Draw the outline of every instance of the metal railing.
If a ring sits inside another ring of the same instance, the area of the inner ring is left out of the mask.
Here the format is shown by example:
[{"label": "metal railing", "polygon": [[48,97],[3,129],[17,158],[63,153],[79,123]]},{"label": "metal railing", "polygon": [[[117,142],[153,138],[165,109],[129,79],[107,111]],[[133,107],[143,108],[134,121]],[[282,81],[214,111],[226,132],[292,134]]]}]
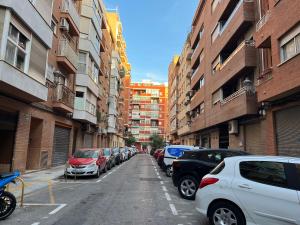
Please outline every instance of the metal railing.
[{"label": "metal railing", "polygon": [[80,20],[80,16],[73,1],[71,0],[63,0],[62,5],[61,11],[69,14],[78,28],[79,28]]},{"label": "metal railing", "polygon": [[76,68],[78,67],[78,63],[77,62],[78,56],[74,49],[71,47],[70,43],[67,39],[63,38],[59,40],[58,52],[58,56],[62,56],[67,58]]},{"label": "metal railing", "polygon": [[263,15],[257,23],[256,26],[256,31],[259,31],[266,23],[269,19],[270,15],[270,11],[267,11],[265,15]]},{"label": "metal railing", "polygon": [[57,102],[62,103],[67,106],[71,108],[74,108],[74,99],[75,95],[74,94],[71,90],[64,85],[63,84],[59,84],[54,88],[53,97],[53,101]]},{"label": "metal railing", "polygon": [[220,101],[221,105],[224,105],[240,96],[244,94],[248,94],[250,95],[255,93],[255,87],[253,86],[246,87],[246,86],[242,88],[230,95],[224,99]]}]

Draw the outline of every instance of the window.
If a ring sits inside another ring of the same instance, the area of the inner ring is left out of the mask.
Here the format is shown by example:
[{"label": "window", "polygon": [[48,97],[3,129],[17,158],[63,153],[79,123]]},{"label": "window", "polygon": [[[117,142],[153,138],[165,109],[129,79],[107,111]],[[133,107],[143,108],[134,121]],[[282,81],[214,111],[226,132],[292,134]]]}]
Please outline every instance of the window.
[{"label": "window", "polygon": [[213,43],[219,35],[220,29],[220,27],[219,22],[213,31],[211,35],[211,43]]},{"label": "window", "polygon": [[204,113],[205,109],[205,105],[203,101],[200,105],[200,114]]},{"label": "window", "polygon": [[223,96],[222,91],[222,89],[219,89],[219,90],[212,94],[212,101],[213,105],[217,104],[218,102],[222,100]]},{"label": "window", "polygon": [[85,97],[84,96],[84,92],[82,92],[76,91],[76,97],[81,98]]},{"label": "window", "polygon": [[17,29],[16,27],[11,24],[10,24],[7,43],[6,50],[5,60],[12,65],[16,67],[22,71],[24,71],[26,56],[26,50],[27,44],[29,40],[21,33]]},{"label": "window", "polygon": [[284,163],[277,162],[257,161],[246,161],[240,163],[240,170],[241,176],[252,181],[269,185],[281,187],[287,187],[288,185],[284,167]]},{"label": "window", "polygon": [[218,56],[212,63],[212,74],[214,74],[218,71],[220,70],[221,64],[220,56]]},{"label": "window", "polygon": [[300,53],[300,23],[297,27],[292,30],[287,34],[280,40],[280,50],[281,62],[284,62],[291,58]]},{"label": "window", "polygon": [[57,24],[53,18],[51,21],[51,29],[55,35],[57,32]]},{"label": "window", "polygon": [[199,40],[201,40],[203,36],[204,32],[204,25],[202,25],[199,32]]},{"label": "window", "polygon": [[86,61],[87,53],[79,52],[79,59],[78,68],[78,72],[81,73],[86,74],[86,67],[87,69]]},{"label": "window", "polygon": [[202,50],[200,54],[199,61],[201,65],[202,60],[203,62],[204,56],[204,50]]},{"label": "window", "polygon": [[200,82],[200,89],[203,87],[205,82],[204,75],[200,78],[199,84]]}]

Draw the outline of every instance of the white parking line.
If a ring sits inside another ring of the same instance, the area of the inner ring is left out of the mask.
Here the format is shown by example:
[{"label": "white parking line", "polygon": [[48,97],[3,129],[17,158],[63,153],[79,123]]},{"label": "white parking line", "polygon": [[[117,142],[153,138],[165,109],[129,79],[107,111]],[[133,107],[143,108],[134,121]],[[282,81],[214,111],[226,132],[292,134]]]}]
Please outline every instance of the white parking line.
[{"label": "white parking line", "polygon": [[170,195],[166,192],[165,193],[166,199],[169,201],[171,201],[171,199]]},{"label": "white parking line", "polygon": [[105,177],[104,175],[102,179],[106,178],[107,176],[106,174]]},{"label": "white parking line", "polygon": [[39,225],[41,223],[38,222],[36,222],[32,224],[30,225]]},{"label": "white parking line", "polygon": [[163,191],[166,192],[167,192],[167,188],[164,186],[162,186]]},{"label": "white parking line", "polygon": [[176,209],[174,204],[169,204],[171,210],[173,214],[174,215],[178,215],[178,213]]},{"label": "white parking line", "polygon": [[165,183],[163,181],[159,181],[161,182],[159,183],[163,185]]},{"label": "white parking line", "polygon": [[162,179],[160,178],[162,177],[158,176],[159,179]]},{"label": "white parking line", "polygon": [[95,182],[98,183],[102,181],[102,179],[100,179]]},{"label": "white parking line", "polygon": [[48,214],[51,215],[55,214],[67,205],[68,204],[62,204],[55,209]]}]

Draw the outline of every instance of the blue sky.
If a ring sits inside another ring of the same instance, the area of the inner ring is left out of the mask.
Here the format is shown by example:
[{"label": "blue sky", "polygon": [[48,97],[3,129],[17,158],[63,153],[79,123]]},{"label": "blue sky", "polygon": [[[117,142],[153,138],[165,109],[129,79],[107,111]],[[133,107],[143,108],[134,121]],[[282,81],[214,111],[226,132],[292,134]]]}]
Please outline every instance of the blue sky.
[{"label": "blue sky", "polygon": [[187,35],[191,27],[192,20],[199,0],[104,0],[107,9],[118,7],[119,12],[123,26],[123,31],[127,46],[127,54],[132,67],[132,81],[140,81],[144,79],[152,80],[158,82],[167,82],[168,70],[168,66],[174,54],[180,54],[182,48]]}]

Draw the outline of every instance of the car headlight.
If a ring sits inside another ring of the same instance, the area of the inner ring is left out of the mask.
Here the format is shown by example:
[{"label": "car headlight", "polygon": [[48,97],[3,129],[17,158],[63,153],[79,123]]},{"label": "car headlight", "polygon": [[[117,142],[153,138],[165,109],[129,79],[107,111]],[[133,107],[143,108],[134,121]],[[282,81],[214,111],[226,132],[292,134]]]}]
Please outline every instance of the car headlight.
[{"label": "car headlight", "polygon": [[86,167],[91,168],[92,168],[96,166],[97,166],[96,163],[97,162],[90,164]]}]

